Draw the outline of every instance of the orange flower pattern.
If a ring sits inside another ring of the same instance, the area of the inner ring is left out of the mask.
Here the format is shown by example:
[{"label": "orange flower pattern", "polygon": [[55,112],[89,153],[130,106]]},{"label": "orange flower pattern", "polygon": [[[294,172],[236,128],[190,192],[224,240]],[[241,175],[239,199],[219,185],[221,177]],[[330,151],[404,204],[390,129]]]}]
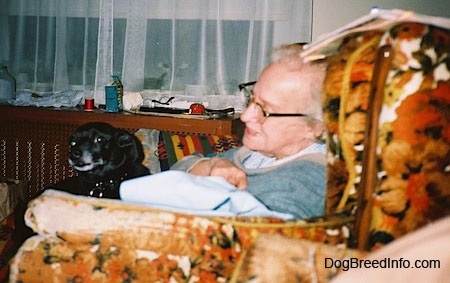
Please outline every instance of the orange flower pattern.
[{"label": "orange flower pattern", "polygon": [[[380,177],[378,186],[375,191],[371,242],[374,247],[385,244],[426,224],[450,213],[450,186],[450,174],[448,170],[450,163],[450,73],[450,31],[432,26],[416,23],[404,23],[394,27],[388,35],[383,39],[382,44],[389,43],[394,47],[394,62],[390,69],[391,79],[387,81],[384,105],[381,118],[384,122],[379,125],[380,130],[379,157],[381,166],[378,173]],[[395,147],[397,151],[389,150]],[[386,221],[387,217],[393,220]],[[391,154],[397,152],[402,154]]]},{"label": "orange flower pattern", "polygon": [[328,147],[330,159],[328,166],[328,213],[339,211],[354,211],[359,188],[360,173],[363,165],[363,159],[366,119],[371,103],[369,96],[372,75],[375,68],[375,55],[380,45],[391,45],[393,58],[384,90],[384,99],[379,124],[377,153],[378,157],[378,183],[374,191],[370,242],[373,247],[379,247],[436,219],[450,213],[450,117],[450,31],[434,26],[418,23],[406,22],[397,24],[384,33],[370,32],[350,35],[344,39],[337,53],[328,59],[328,70],[324,88],[324,113],[328,134]]}]

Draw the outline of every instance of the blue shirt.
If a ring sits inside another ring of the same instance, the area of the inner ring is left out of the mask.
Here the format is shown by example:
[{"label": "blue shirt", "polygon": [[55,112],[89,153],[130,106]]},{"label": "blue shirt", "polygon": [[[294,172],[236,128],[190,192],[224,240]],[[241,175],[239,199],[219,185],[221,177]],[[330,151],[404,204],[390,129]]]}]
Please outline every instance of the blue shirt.
[{"label": "blue shirt", "polygon": [[[243,166],[247,169],[253,169],[262,168],[273,165],[278,162],[275,157],[269,157],[264,155],[257,151],[255,151],[243,160]],[[281,163],[293,159],[297,158],[296,157],[308,154],[319,153],[326,154],[326,145],[322,143],[313,143],[313,144],[294,155],[285,158],[278,161]]]}]

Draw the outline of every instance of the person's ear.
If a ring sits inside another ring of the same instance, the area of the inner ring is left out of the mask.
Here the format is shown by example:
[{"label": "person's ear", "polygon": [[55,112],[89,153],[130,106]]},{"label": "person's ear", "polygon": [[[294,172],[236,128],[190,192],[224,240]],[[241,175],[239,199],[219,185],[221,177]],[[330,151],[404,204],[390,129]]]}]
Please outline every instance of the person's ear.
[{"label": "person's ear", "polygon": [[314,135],[317,140],[321,140],[324,139],[325,131],[325,125],[321,122],[315,122],[312,127],[314,134]]}]

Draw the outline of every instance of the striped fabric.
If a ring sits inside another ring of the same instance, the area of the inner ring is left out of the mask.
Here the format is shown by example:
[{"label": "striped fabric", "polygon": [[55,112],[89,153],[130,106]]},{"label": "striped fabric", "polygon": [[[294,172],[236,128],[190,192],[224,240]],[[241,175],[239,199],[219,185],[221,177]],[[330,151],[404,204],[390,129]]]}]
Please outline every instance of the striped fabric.
[{"label": "striped fabric", "polygon": [[161,171],[167,170],[176,162],[185,156],[197,153],[207,156],[211,156],[216,154],[241,145],[240,141],[236,135],[197,135],[165,132],[161,132],[158,147],[158,151],[161,167]]}]

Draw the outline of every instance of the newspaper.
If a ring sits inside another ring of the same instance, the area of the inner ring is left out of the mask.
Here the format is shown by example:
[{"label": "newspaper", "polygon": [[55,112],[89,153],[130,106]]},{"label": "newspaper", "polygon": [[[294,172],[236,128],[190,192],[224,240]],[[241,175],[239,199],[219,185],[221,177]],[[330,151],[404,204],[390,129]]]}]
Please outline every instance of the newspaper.
[{"label": "newspaper", "polygon": [[305,61],[311,61],[325,58],[326,57],[335,53],[341,44],[343,39],[351,34],[374,30],[387,30],[398,23],[405,22],[414,22],[432,25],[446,29],[450,29],[450,19],[448,18],[437,17],[414,13],[416,12],[396,9],[389,10],[387,9],[373,8],[369,14],[359,18],[348,24],[329,33],[327,33],[321,36],[315,41],[305,46],[301,55]]}]

